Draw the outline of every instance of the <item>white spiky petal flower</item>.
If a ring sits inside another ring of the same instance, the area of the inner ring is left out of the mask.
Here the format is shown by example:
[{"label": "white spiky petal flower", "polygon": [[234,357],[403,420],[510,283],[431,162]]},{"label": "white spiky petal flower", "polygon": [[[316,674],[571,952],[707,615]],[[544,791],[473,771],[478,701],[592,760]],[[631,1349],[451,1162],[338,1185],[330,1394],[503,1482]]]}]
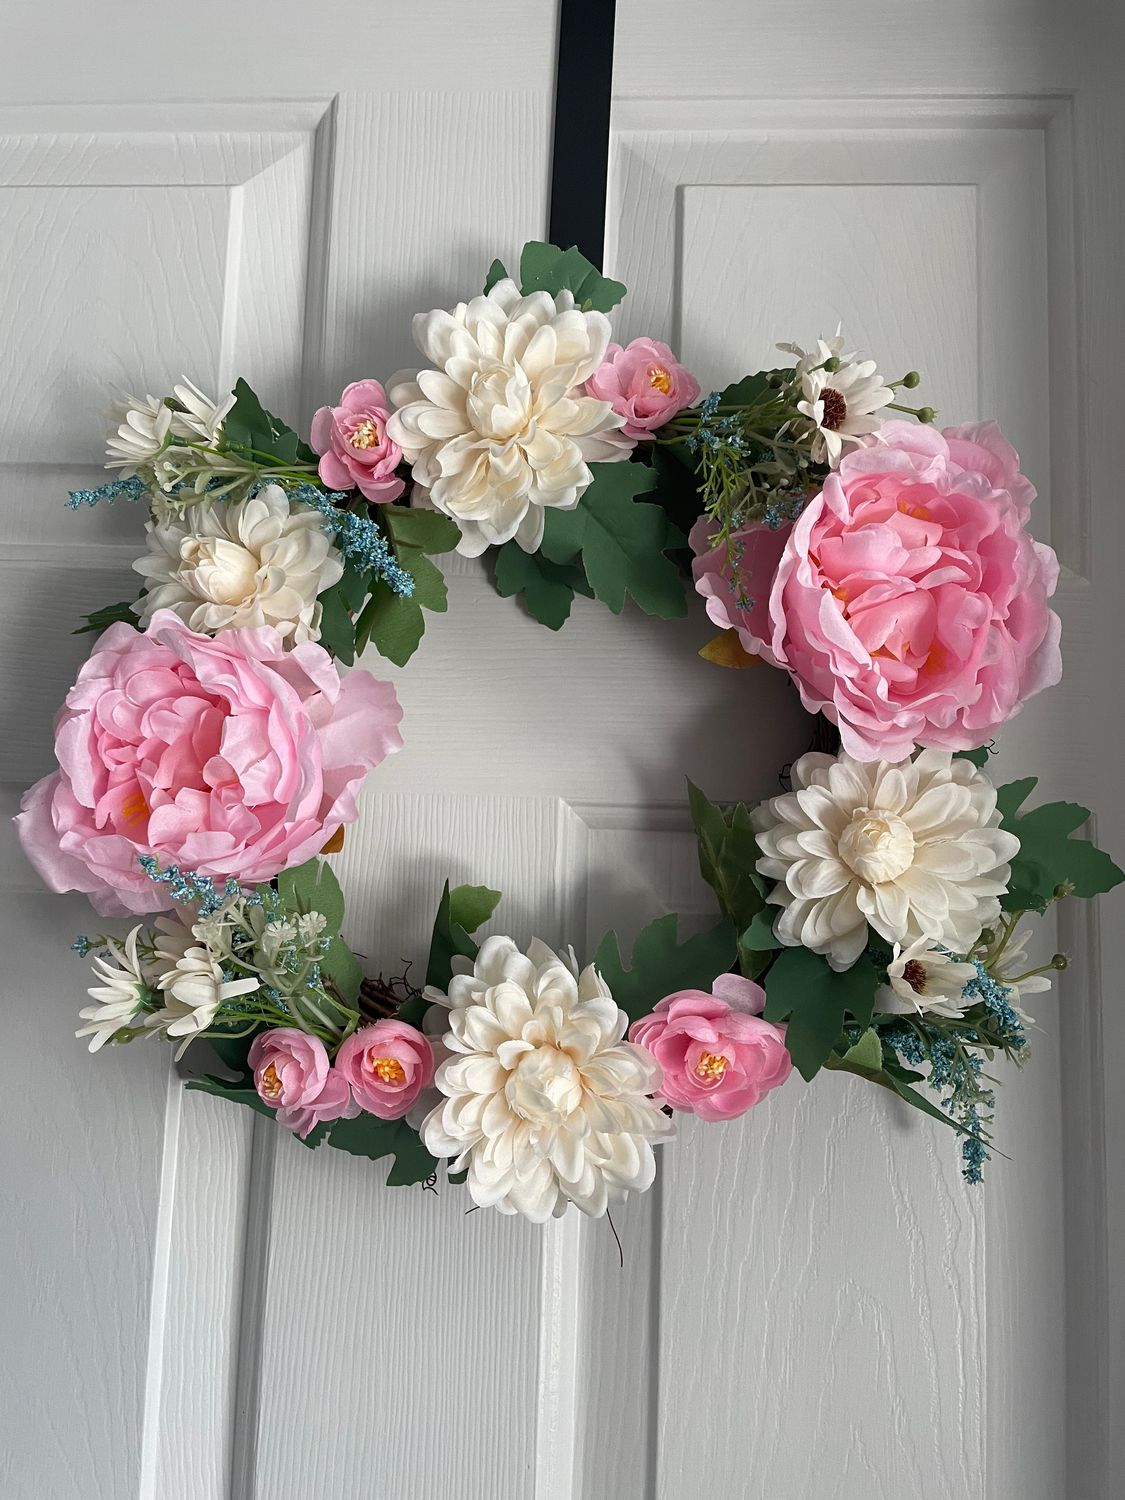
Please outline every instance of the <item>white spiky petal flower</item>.
[{"label": "white spiky petal flower", "polygon": [[[894,391],[885,385],[874,360],[861,360],[853,353],[843,354],[844,339],[839,331],[830,339],[819,339],[814,349],[808,352],[793,344],[783,344],[778,347],[798,356],[795,373],[802,399],[797,401],[797,409],[806,419],[811,455],[814,461],[837,467],[845,444],[858,444],[879,429],[882,419],[874,414],[894,400]],[[823,367],[831,359],[839,362],[832,372]]]},{"label": "white spiky petal flower", "polygon": [[973,964],[960,961],[941,949],[934,947],[928,938],[923,937],[904,948],[898,943],[894,944],[893,956],[887,970],[888,984],[876,993],[875,1010],[888,1014],[934,1015],[949,1019],[962,1018],[966,1003],[963,993],[966,985],[978,978],[978,971]]},{"label": "white spiky petal flower", "polygon": [[573,1204],[596,1217],[627,1192],[647,1190],[656,1176],[653,1145],[672,1137],[675,1128],[651,1095],[661,1086],[662,1070],[647,1051],[623,1040],[628,1021],[592,964],[579,974],[572,953],[567,962],[536,939],[524,954],[508,936],[485,940],[474,963],[462,959],[447,993],[428,989],[426,997],[449,1008],[449,1029],[442,1039],[450,1055],[438,1068],[434,1082],[445,1099],[428,1114],[421,1130],[427,1148],[437,1157],[454,1158],[450,1170],[468,1169],[467,1186],[475,1203],[542,1222]]},{"label": "white spiky petal flower", "polygon": [[120,1030],[136,1020],[143,1012],[143,1001],[147,988],[143,967],[138,957],[137,944],[141,929],[139,924],[133,928],[121,945],[111,939],[106,945],[110,960],[98,954],[91,961],[95,976],[101,982],[90,987],[88,993],[95,1005],[80,1010],[79,1017],[87,1023],[76,1031],[76,1037],[90,1036],[89,1052],[96,1052]]},{"label": "white spiky petal flower", "polygon": [[174,387],[171,401],[149,394],[142,398],[121,393],[111,411],[114,428],[107,441],[107,468],[120,468],[124,478],[150,465],[172,439],[213,447],[235,399],[233,395],[219,402],[208,397],[192,382],[183,377]]},{"label": "white spiky petal flower", "polygon": [[782,908],[775,922],[776,937],[787,946],[804,946],[825,956],[837,971],[850,967],[865,949],[868,924],[886,941],[908,946],[923,938],[957,953],[970,953],[982,930],[999,918],[999,896],[1006,890],[1019,839],[1001,828],[994,786],[970,761],[929,748],[903,763],[859,762],[847,755],[806,754],[792,766],[792,791],[761,804],[752,815],[761,854],[757,869],[776,883],[768,899]]},{"label": "white spiky petal flower", "polygon": [[190,928],[175,917],[161,917],[156,920],[154,967],[159,973],[154,985],[164,996],[164,1007],[146,1017],[146,1024],[170,1037],[182,1039],[177,1059],[195,1038],[213,1023],[220,1006],[233,999],[256,991],[262,982],[257,975],[231,980],[226,979],[222,959],[207,943],[208,930],[199,923]]},{"label": "white spiky petal flower", "polygon": [[323,517],[313,507],[291,502],[279,485],[269,485],[251,497],[234,503],[223,501],[188,506],[183,515],[146,525],[147,554],[132,565],[146,580],[146,592],[139,607],[142,626],[160,609],[172,609],[193,630],[209,633],[232,627],[270,625],[277,629],[288,646],[319,639],[322,607],[317,597],[342,577],[343,560],[325,530]]},{"label": "white spiky petal flower", "polygon": [[435,507],[455,520],[463,531],[458,551],[472,556],[514,538],[525,551],[534,552],[542,541],[545,508],[572,509],[593,478],[587,464],[626,458],[633,444],[616,433],[624,421],[608,404],[578,390],[602,363],[612,332],[605,314],[577,309],[571,292],[522,294],[512,280],[503,279],[486,294],[452,308],[414,316],[414,341],[433,367],[392,380],[389,396],[398,409],[389,418],[386,431],[412,465],[413,477]]}]

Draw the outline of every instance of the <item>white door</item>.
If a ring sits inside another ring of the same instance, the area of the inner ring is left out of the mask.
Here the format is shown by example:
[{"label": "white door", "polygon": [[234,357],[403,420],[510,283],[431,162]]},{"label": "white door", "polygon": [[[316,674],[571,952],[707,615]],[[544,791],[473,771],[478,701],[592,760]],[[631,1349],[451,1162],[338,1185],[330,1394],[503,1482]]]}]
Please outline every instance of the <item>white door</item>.
[{"label": "white door", "polygon": [[[1101,1500],[1125,1487],[1125,1442],[1107,1420],[1125,1404],[1125,1302],[1108,1287],[1109,1248],[1125,1251],[1125,1183],[1104,1164],[1125,1123],[1112,1062],[1125,1044],[1121,1010],[1101,1011],[1099,980],[1125,967],[1120,906],[1076,914],[1059,940],[1076,956],[1056,1006],[1041,1004],[1038,1055],[1001,1096],[998,1158],[983,1189],[962,1184],[953,1138],[842,1077],[792,1083],[743,1121],[681,1130],[656,1189],[617,1215],[625,1265],[607,1225],[567,1217],[545,1230],[468,1207],[458,1190],[387,1189],[369,1162],[303,1148],[255,1116],[181,1087],[155,1046],[87,1053],[71,1036],[85,969],[66,947],[91,921],[80,898],[47,897],[11,841],[0,867],[6,1037],[0,1060],[4,1126],[2,1500],[635,1500],[911,1496],[935,1500]],[[410,364],[409,315],[472,292],[489,262],[545,228],[556,15],[553,3],[341,5],[330,18],[292,0],[154,11],[66,3],[22,14],[1,49],[4,369],[0,780],[9,803],[49,765],[49,722],[89,642],[69,635],[80,613],[119,594],[140,522],[126,507],[72,517],[60,503],[100,462],[105,384],[160,390],[182,371],[218,388],[244,372],[273,409],[307,418],[344,381]],[[619,0],[606,266],[631,286],[621,331],[669,338],[710,386],[755,367],[778,337],[811,338],[838,320],[887,367],[922,367],[927,399],[955,419],[999,415],[1041,488],[1036,530],[1060,551],[1067,677],[1003,734],[1000,768],[1097,807],[1103,845],[1125,850],[1125,813],[1108,775],[1120,707],[1105,691],[1125,645],[1110,565],[1125,554],[1115,474],[1122,287],[1113,256],[1122,231],[1112,22],[1017,3],[899,6]],[[685,773],[716,798],[761,798],[808,735],[780,673],[722,674],[694,654],[710,633],[701,610],[673,625],[583,602],[556,637],[495,596],[479,563],[449,564],[450,607],[397,680],[408,748],[376,774],[341,859],[351,944],[387,973],[422,955],[441,880],[485,880],[506,892],[494,926],[588,949],[615,922],[626,938],[661,910],[708,913],[683,802]]]}]

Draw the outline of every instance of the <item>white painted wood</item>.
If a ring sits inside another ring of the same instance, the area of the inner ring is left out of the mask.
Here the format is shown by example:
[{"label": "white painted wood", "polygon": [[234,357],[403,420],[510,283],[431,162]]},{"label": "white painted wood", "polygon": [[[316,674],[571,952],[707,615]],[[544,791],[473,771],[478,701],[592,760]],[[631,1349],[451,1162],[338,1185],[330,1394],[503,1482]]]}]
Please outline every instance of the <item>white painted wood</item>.
[{"label": "white painted wood", "polygon": [[[1120,1434],[1107,1421],[1125,1398],[1125,1298],[1107,1281],[1108,1245],[1125,1252],[1125,1190],[1112,1148],[1125,1126],[1112,1060],[1125,1046],[1120,1008],[1100,1002],[1125,960],[1119,904],[1071,920],[1059,939],[1078,956],[1058,1003],[1040,1004],[1037,1055],[1001,1098],[998,1159],[983,1193],[960,1184],[953,1141],[849,1079],[791,1086],[742,1123],[683,1129],[655,1191],[614,1215],[625,1264],[608,1225],[565,1220],[544,1232],[467,1207],[458,1191],[386,1190],[381,1167],[302,1146],[169,1078],[165,1054],[139,1046],[92,1060],[71,1037],[84,969],[65,944],[91,922],[80,901],[44,897],[3,819],[0,823],[0,917],[9,1036],[0,1067],[11,1211],[2,1217],[0,1494],[44,1500],[317,1500],[362,1494],[376,1500],[677,1500],[690,1495],[1102,1500],[1125,1486]],[[240,6],[235,47],[230,7],[202,0],[169,23],[112,0],[97,8],[25,9],[0,50],[0,304],[8,337],[0,410],[0,632],[0,805],[49,767],[49,722],[89,643],[69,633],[81,612],[127,592],[140,518],[127,507],[71,517],[66,489],[97,482],[105,385],[161,388],[182,371],[215,386],[245,372],[269,402],[303,420],[346,381],[411,363],[410,313],[455,300],[545,224],[555,4],[343,6],[328,19],[293,0]],[[670,337],[709,384],[754,366],[777,336],[810,337],[838,317],[889,366],[917,363],[942,414],[999,413],[1041,486],[1037,528],[1062,555],[1067,679],[1002,736],[1001,773],[1040,772],[1045,793],[1089,800],[1107,846],[1125,849],[1125,814],[1099,743],[1122,733],[1120,701],[1103,691],[1124,645],[1112,566],[1125,553],[1117,491],[1120,169],[1110,148],[1124,123],[1111,64],[1120,35],[1083,3],[1058,18],[1018,1],[779,6],[619,0],[608,264],[633,287],[620,331]],[[376,773],[338,863],[349,897],[348,935],[373,970],[420,959],[441,880],[488,880],[508,893],[492,928],[587,948],[616,923],[625,941],[661,910],[708,918],[682,802],[685,773],[718,797],[758,800],[808,738],[794,695],[778,673],[722,674],[695,655],[712,632],[701,610],[671,625],[581,602],[558,637],[494,596],[481,563],[449,564],[450,604],[405,672],[364,662],[397,682],[408,749]]]}]

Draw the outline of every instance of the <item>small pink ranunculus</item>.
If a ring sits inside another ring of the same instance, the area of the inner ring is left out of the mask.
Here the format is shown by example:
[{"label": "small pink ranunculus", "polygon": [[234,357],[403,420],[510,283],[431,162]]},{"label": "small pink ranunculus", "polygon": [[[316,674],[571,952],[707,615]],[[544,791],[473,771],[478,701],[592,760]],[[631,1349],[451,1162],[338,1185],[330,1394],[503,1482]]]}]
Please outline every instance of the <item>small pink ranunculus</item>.
[{"label": "small pink ranunculus", "polygon": [[982,745],[1031,695],[1060,680],[1059,619],[1047,606],[1059,576],[1055,553],[1024,530],[1035,490],[1019,470],[1018,456],[993,422],[937,431],[925,426],[890,421],[881,430],[878,440],[846,456],[794,524],[776,571],[770,597],[770,659],[789,670],[809,712],[822,712],[839,725],[843,749],[859,760],[901,760],[918,745],[960,750]]},{"label": "small pink ranunculus", "polygon": [[344,390],[336,407],[321,407],[315,414],[311,426],[311,446],[321,456],[318,467],[320,479],[333,490],[342,491],[357,487],[368,501],[384,504],[395,500],[405,491],[405,482],[395,473],[402,458],[401,449],[387,436],[388,400],[382,385],[373,379],[350,383]]},{"label": "small pink ranunculus", "polygon": [[353,1097],[363,1109],[383,1119],[397,1119],[406,1115],[433,1078],[435,1062],[431,1039],[412,1026],[394,1019],[384,1019],[358,1030],[343,1043],[337,1055],[336,1066],[349,1083]]},{"label": "small pink ranunculus", "polygon": [[355,669],[342,678],[327,651],[310,641],[289,650],[276,630],[267,626],[225,630],[213,637],[194,632],[171,610],[160,610],[142,633],[121,622],[103,633],[55,721],[55,752],[60,768],[27,791],[16,824],[24,850],[50,889],[85,891],[98,913],[111,916],[162,910],[171,905],[168,885],[152,881],[137,862],[141,854],[220,881],[232,876],[251,886],[309,859],[357,812],[357,795],[367,772],[401,746],[401,711],[393,686]]},{"label": "small pink ranunculus", "polygon": [[773,578],[792,526],[788,522],[774,529],[759,521],[731,534],[729,551],[725,543],[712,545],[718,524],[702,516],[694,525],[688,538],[695,555],[692,568],[696,591],[704,598],[708,618],[721,629],[734,629],[748,654],[770,656],[768,645],[771,631],[768,608]]},{"label": "small pink ranunculus", "polygon": [[588,395],[609,403],[615,412],[625,418],[621,434],[636,440],[648,438],[681,410],[698,400],[701,388],[698,381],[676,358],[667,344],[647,338],[637,338],[626,347],[610,342],[603,362],[584,385]]},{"label": "small pink ranunculus", "polygon": [[305,1139],[319,1122],[357,1115],[358,1108],[351,1099],[347,1081],[331,1064],[325,1046],[319,1039],[294,1028],[278,1028],[262,1032],[251,1045],[249,1059],[259,1097],[270,1107],[275,1109],[278,1122]]},{"label": "small pink ranunculus", "polygon": [[632,1024],[628,1038],[653,1054],[663,1069],[663,1084],[659,1094],[675,1109],[691,1112],[710,1122],[738,1117],[759,1102],[767,1092],[785,1082],[793,1067],[785,1042],[785,1027],[760,1018],[766,995],[760,986],[736,974],[717,977],[709,994],[696,990],[679,991],[661,1000],[650,1015]]}]

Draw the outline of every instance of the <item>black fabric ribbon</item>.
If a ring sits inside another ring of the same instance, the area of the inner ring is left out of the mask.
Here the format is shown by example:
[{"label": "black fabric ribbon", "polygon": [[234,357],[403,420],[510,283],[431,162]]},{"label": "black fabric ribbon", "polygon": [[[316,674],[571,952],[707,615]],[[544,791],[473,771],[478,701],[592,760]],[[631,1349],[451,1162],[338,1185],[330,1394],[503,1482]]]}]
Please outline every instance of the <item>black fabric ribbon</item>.
[{"label": "black fabric ribbon", "polygon": [[552,163],[549,241],[564,248],[575,246],[600,270],[603,265],[615,16],[615,0],[560,0]]}]

